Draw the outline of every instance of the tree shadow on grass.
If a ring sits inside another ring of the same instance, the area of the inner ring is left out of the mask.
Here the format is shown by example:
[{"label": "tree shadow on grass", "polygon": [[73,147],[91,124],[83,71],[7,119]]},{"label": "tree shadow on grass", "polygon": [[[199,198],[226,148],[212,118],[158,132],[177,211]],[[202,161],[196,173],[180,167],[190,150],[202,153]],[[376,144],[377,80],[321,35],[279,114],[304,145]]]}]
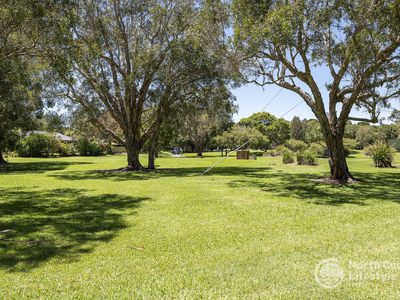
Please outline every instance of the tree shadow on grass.
[{"label": "tree shadow on grass", "polygon": [[0,267],[9,271],[28,271],[54,257],[58,259],[70,261],[79,259],[80,255],[92,251],[98,243],[110,241],[118,232],[127,226],[123,218],[124,214],[132,214],[141,202],[150,198],[131,197],[112,194],[106,194],[93,196],[85,195],[85,190],[77,189],[60,189],[40,191],[29,191],[10,189],[0,189]]},{"label": "tree shadow on grass", "polygon": [[89,162],[78,162],[56,161],[36,161],[34,162],[24,162],[8,163],[0,166],[0,175],[7,175],[11,173],[25,172],[28,173],[41,173],[49,171],[65,170],[64,169],[71,165],[82,164],[92,164]]},{"label": "tree shadow on grass", "polygon": [[319,205],[339,206],[345,204],[351,204],[363,206],[372,204],[375,201],[390,201],[400,204],[400,173],[394,173],[378,172],[376,173],[354,173],[352,174],[361,181],[357,183],[344,185],[336,185],[317,181],[322,177],[317,174],[297,173],[298,174],[276,173],[267,173],[259,177],[251,175],[247,178],[231,181],[228,185],[234,188],[246,187],[250,186],[277,196],[284,197],[295,197],[303,201]]},{"label": "tree shadow on grass", "polygon": [[[59,173],[50,175],[48,176],[63,180],[79,180],[94,179],[118,181],[141,180],[148,180],[160,178],[177,177],[193,177],[200,176],[208,168],[202,167],[187,167],[183,168],[163,168],[150,171],[128,172],[107,172],[107,170],[77,171]],[[212,170],[208,175],[231,176],[247,176],[261,174],[271,169],[270,167],[219,167]]]}]

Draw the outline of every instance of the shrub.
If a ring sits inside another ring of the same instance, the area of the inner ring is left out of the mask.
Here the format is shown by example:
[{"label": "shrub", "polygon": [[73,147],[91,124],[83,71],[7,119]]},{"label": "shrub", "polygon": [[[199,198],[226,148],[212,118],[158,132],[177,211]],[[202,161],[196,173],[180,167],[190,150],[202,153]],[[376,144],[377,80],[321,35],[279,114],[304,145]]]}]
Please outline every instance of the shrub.
[{"label": "shrub", "polygon": [[343,140],[345,148],[349,149],[350,150],[355,150],[359,148],[359,145],[355,139],[344,138],[344,140]]},{"label": "shrub", "polygon": [[394,139],[388,140],[389,145],[393,147],[394,149],[395,147],[395,150],[400,152],[400,138],[396,138],[398,139]]},{"label": "shrub", "polygon": [[316,163],[316,154],[309,150],[304,150],[306,151],[300,152],[297,155],[297,164],[300,165],[315,165]]},{"label": "shrub", "polygon": [[76,146],[74,144],[70,143],[65,143],[59,142],[57,146],[57,152],[62,156],[73,156],[77,154]]},{"label": "shrub", "polygon": [[264,152],[263,150],[253,150],[249,152],[251,153],[249,154],[255,154],[257,156],[261,156],[265,153]]},{"label": "shrub", "polygon": [[286,148],[284,145],[280,145],[276,147],[273,151],[275,151],[276,155],[274,156],[279,156],[284,154],[282,153],[286,151],[290,149]]},{"label": "shrub", "polygon": [[274,150],[268,150],[264,152],[263,156],[267,156],[274,157],[279,156],[281,155]]},{"label": "shrub", "polygon": [[57,152],[57,145],[58,141],[53,137],[48,135],[42,134],[31,134],[20,140],[17,145],[16,149],[18,156],[25,157],[47,157],[53,153]]},{"label": "shrub", "polygon": [[283,150],[282,156],[283,164],[289,164],[294,162],[294,152],[288,149],[284,151]]},{"label": "shrub", "polygon": [[364,154],[367,156],[372,156],[372,152],[373,152],[374,145],[370,145],[364,148]]},{"label": "shrub", "polygon": [[312,143],[311,145],[310,143],[309,150],[312,152],[316,154],[316,156],[321,156],[321,157],[325,156],[325,147],[317,143]]},{"label": "shrub", "polygon": [[380,144],[375,144],[371,146],[371,151],[372,157],[376,167],[384,167],[382,168],[388,167],[392,167],[392,164],[394,160],[394,149],[389,146],[388,144],[384,143],[378,143]]},{"label": "shrub", "polygon": [[354,150],[359,148],[359,145],[355,139],[351,139],[345,138],[343,142],[345,150],[345,153],[346,157],[355,152]]},{"label": "shrub", "polygon": [[77,144],[77,149],[80,155],[83,156],[98,156],[103,155],[103,151],[100,145],[97,143],[93,141],[89,141],[88,139],[81,139],[83,140],[79,140]]},{"label": "shrub", "polygon": [[285,142],[285,146],[289,149],[295,152],[301,152],[307,149],[308,147],[308,145],[304,142],[300,140],[291,139]]}]

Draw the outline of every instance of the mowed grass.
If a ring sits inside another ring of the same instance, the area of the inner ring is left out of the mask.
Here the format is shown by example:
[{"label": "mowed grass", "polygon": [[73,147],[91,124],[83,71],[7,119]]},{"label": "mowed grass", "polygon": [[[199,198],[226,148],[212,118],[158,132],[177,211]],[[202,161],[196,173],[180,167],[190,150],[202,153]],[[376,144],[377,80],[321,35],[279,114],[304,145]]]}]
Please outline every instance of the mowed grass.
[{"label": "mowed grass", "polygon": [[[400,296],[400,270],[377,270],[394,276],[386,280],[372,276],[359,280],[350,280],[347,268],[350,262],[385,262],[400,263],[400,168],[378,169],[373,167],[370,159],[359,153],[349,159],[350,170],[363,182],[344,186],[325,184],[314,180],[328,175],[328,165],[326,160],[320,158],[318,166],[282,165],[281,158],[260,158],[254,161],[238,161],[232,157],[224,161],[207,175],[198,176],[204,169],[219,159],[218,154],[208,154],[202,159],[189,154],[184,158],[163,157],[157,160],[159,170],[152,172],[104,174],[95,170],[118,168],[125,165],[126,156],[52,158],[48,159],[28,159],[12,158],[10,164],[0,172],[0,299],[7,299],[231,299],[369,299],[396,298]],[[337,258],[345,271],[343,283],[333,289],[322,288],[314,279],[314,270],[317,263],[326,258]]]}]

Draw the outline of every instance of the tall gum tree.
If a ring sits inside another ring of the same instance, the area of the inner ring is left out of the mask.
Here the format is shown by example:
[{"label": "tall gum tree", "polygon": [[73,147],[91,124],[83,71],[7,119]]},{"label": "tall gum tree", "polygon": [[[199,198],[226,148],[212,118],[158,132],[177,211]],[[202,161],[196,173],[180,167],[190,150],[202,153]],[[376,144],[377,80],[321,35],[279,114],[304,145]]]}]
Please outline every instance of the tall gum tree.
[{"label": "tall gum tree", "polygon": [[[152,0],[137,1],[123,0],[80,0],[76,10],[76,21],[67,39],[63,38],[60,44],[53,47],[49,51],[59,75],[64,84],[64,95],[84,108],[91,120],[100,130],[125,146],[127,153],[128,166],[125,170],[139,170],[143,169],[139,159],[139,154],[145,143],[150,141],[151,149],[149,167],[154,169],[154,151],[164,114],[170,111],[168,107],[177,99],[184,97],[185,86],[214,76],[218,71],[219,59],[211,49],[219,49],[219,37],[224,30],[205,32],[202,26],[204,10],[207,6],[215,6],[220,1]],[[122,130],[122,136],[116,133],[98,118],[105,111],[109,112]],[[203,30],[205,34],[199,34]]]},{"label": "tall gum tree", "polygon": [[[400,59],[400,2],[396,0],[386,1],[361,0],[337,1],[317,1],[297,0],[267,1],[233,0],[233,10],[235,21],[235,45],[241,53],[238,63],[241,72],[246,81],[262,85],[274,84],[298,94],[312,110],[321,126],[325,141],[330,153],[330,178],[344,183],[355,180],[347,166],[343,142],[346,124],[349,120],[373,122],[377,122],[382,107],[387,107],[390,100],[398,99],[399,95]],[[324,69],[332,76],[325,84],[328,93],[327,97],[318,83],[318,77]],[[361,109],[369,114],[369,118],[356,118],[349,116],[354,108]]]}]

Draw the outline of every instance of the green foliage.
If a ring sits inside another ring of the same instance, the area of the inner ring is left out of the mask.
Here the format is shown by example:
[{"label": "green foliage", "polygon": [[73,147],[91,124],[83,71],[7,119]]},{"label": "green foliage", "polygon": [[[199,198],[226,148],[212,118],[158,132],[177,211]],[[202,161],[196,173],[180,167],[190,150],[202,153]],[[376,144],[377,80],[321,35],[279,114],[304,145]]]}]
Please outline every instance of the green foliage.
[{"label": "green foliage", "polygon": [[300,140],[291,139],[287,141],[286,141],[284,145],[289,149],[295,152],[301,152],[305,150],[309,147],[306,143]]},{"label": "green foliage", "polygon": [[292,120],[290,126],[291,134],[291,138],[296,140],[300,140],[304,141],[305,139],[305,135],[307,124],[306,126],[306,121],[301,121],[299,117],[295,116]]},{"label": "green foliage", "polygon": [[[390,106],[389,101],[397,98],[400,94],[399,86],[400,72],[399,39],[400,25],[399,0],[379,1],[288,1],[282,0],[270,1],[233,0],[234,37],[237,50],[241,52],[243,59],[240,65],[240,71],[247,81],[255,82],[262,86],[273,84],[297,94],[311,108],[317,120],[307,132],[305,139],[308,144],[325,140],[329,147],[338,147],[328,141],[344,135],[346,125],[350,119],[357,120],[379,121],[379,111]],[[369,118],[356,118],[348,115],[356,107],[370,112]],[[321,68],[329,70],[332,78],[326,79],[323,85],[319,84]],[[266,4],[261,13],[254,11],[260,3]],[[345,163],[344,158],[338,156],[332,164]],[[339,149],[330,149],[332,154],[339,153]],[[354,138],[353,132],[349,137]]]},{"label": "green foliage", "polygon": [[365,147],[363,153],[364,151],[364,155],[368,156],[372,156],[374,147],[374,145],[367,145],[369,146]]},{"label": "green foliage", "polygon": [[47,157],[54,153],[58,150],[57,148],[58,142],[55,138],[49,135],[41,134],[31,134],[18,141],[16,148],[17,154],[21,157]]},{"label": "green foliage", "polygon": [[313,143],[318,143],[324,141],[324,138],[322,133],[321,126],[317,120],[313,119],[306,121],[306,128],[305,137],[305,141],[310,144]]},{"label": "green foliage", "polygon": [[56,152],[59,153],[60,156],[73,156],[77,155],[77,151],[76,146],[74,143],[66,143],[58,142],[56,149]]},{"label": "green foliage", "polygon": [[77,144],[77,149],[78,153],[82,156],[99,156],[104,154],[102,147],[96,142],[92,141],[91,141],[88,139],[80,139]]},{"label": "green foliage", "polygon": [[241,119],[238,124],[245,127],[253,128],[257,130],[269,139],[273,147],[284,143],[288,139],[290,138],[290,124],[286,120],[282,119],[278,119],[270,113],[266,112],[259,112],[251,115],[250,117]]},{"label": "green foliage", "polygon": [[395,150],[385,143],[378,143],[371,146],[370,147],[369,151],[371,152],[372,158],[376,167],[386,168],[388,167],[392,167],[392,165],[394,161],[394,156]]},{"label": "green foliage", "polygon": [[313,152],[309,150],[304,150],[306,151],[300,152],[297,155],[297,164],[300,165],[315,165],[316,163],[316,154]]},{"label": "green foliage", "polygon": [[356,124],[352,124],[352,122],[350,121],[348,121],[346,126],[345,131],[344,137],[347,138],[352,139],[356,139],[356,135],[358,127],[358,125]]},{"label": "green foliage", "polygon": [[281,118],[279,119],[278,119],[269,126],[267,135],[270,140],[272,145],[278,145],[282,144],[287,140],[290,138],[290,123],[285,120]]},{"label": "green foliage", "polygon": [[260,157],[264,155],[262,154],[266,153],[262,150],[252,150],[251,149],[250,154],[255,154],[255,155]]},{"label": "green foliage", "polygon": [[233,149],[249,141],[246,147],[254,149],[262,149],[262,150],[270,148],[270,142],[268,138],[260,133],[257,129],[235,125],[228,131],[223,132],[221,135],[214,138],[214,143],[220,148],[224,148]]},{"label": "green foliage", "polygon": [[276,147],[275,146],[274,150],[278,155],[282,155],[284,151],[288,150],[289,149],[284,146],[284,145],[280,145]]},{"label": "green foliage", "polygon": [[393,139],[388,141],[388,144],[398,151],[400,151],[400,138],[396,139]]},{"label": "green foliage", "polygon": [[343,142],[345,151],[345,155],[348,156],[356,151],[353,151],[361,148],[360,147],[360,146],[356,140],[347,138],[344,138]]},{"label": "green foliage", "polygon": [[282,152],[282,158],[283,164],[287,164],[294,163],[295,157],[295,153],[292,151],[288,149],[286,149],[286,150]]},{"label": "green foliage", "polygon": [[273,115],[267,112],[257,112],[246,118],[242,118],[238,123],[239,126],[254,128],[261,132],[264,136],[268,134],[268,128],[272,123],[276,121],[276,117]]},{"label": "green foliage", "polygon": [[359,144],[361,148],[364,148],[373,143],[374,138],[373,129],[371,126],[367,125],[362,125],[364,126],[359,126],[356,133],[356,140],[358,144]]},{"label": "green foliage", "polygon": [[274,157],[281,156],[281,153],[279,153],[274,149],[270,150],[265,151],[264,156],[269,156]]},{"label": "green foliage", "polygon": [[313,143],[309,145],[309,150],[314,153],[318,156],[323,157],[325,154],[325,149],[327,148],[318,143]]},{"label": "green foliage", "polygon": [[357,150],[358,148],[358,144],[356,140],[355,139],[345,138],[343,139],[345,140],[343,140],[345,148],[346,148],[350,150]]}]

